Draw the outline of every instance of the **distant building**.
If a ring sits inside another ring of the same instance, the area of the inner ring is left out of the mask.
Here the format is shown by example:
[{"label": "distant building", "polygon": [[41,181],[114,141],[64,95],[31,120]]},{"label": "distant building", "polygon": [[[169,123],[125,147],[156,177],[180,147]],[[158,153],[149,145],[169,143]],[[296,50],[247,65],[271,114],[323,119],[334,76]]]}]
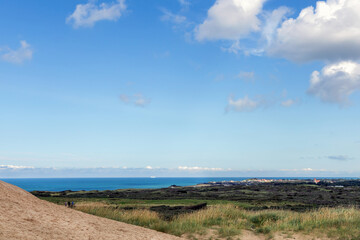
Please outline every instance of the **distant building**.
[{"label": "distant building", "polygon": [[315,177],[314,179],[314,183],[317,184],[321,181],[319,179],[318,181]]}]

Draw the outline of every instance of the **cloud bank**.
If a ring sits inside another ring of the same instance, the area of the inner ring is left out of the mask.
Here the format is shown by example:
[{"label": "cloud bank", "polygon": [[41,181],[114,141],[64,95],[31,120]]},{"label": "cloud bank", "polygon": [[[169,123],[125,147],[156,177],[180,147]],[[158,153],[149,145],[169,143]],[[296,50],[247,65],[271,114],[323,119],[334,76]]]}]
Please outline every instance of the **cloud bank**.
[{"label": "cloud bank", "polygon": [[[273,57],[280,57],[295,62],[324,61],[327,65],[320,71],[314,71],[311,76],[308,93],[319,98],[323,101],[343,105],[349,103],[349,96],[360,89],[359,82],[360,38],[360,0],[337,0],[317,1],[315,6],[310,6],[302,9],[298,16],[291,18],[286,18],[291,12],[289,8],[283,7],[270,11],[264,10],[263,6],[266,0],[218,0],[209,9],[205,20],[194,29],[195,39],[199,41],[208,40],[228,40],[231,44],[229,48],[222,47],[223,50],[236,54],[243,51],[245,54],[260,55],[266,54]],[[237,100],[229,99],[228,107],[236,111],[251,111],[259,106],[257,101],[245,97]],[[258,46],[250,48],[242,45],[242,39],[246,39]],[[290,99],[281,103],[285,107],[293,105],[295,101]],[[254,36],[258,37],[254,43]]]},{"label": "cloud bank", "polygon": [[118,167],[79,168],[42,168],[6,165],[2,165],[0,168],[0,178],[51,178],[58,177],[62,178],[81,177],[153,177],[151,176],[160,177],[250,177],[304,177],[354,177],[359,176],[360,172],[332,171],[324,169],[314,169],[310,168],[294,169],[266,170],[236,170],[208,167],[180,166],[176,168],[164,168],[148,167],[140,168]]}]

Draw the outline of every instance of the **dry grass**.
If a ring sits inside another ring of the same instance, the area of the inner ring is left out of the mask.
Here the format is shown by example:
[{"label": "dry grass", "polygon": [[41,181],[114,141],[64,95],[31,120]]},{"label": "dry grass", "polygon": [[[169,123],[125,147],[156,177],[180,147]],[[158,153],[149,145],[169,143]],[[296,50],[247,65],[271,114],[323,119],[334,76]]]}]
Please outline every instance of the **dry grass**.
[{"label": "dry grass", "polygon": [[203,234],[210,229],[216,229],[220,237],[229,237],[239,235],[245,229],[264,234],[270,237],[277,232],[287,232],[291,233],[296,232],[321,236],[326,236],[332,239],[351,240],[360,239],[360,210],[355,208],[323,208],[303,213],[279,210],[248,211],[231,204],[209,206],[208,208],[189,214],[181,215],[170,221],[164,221],[156,213],[146,209],[136,210],[127,210],[117,209],[116,206],[98,202],[85,202],[78,204],[77,209],[84,212],[120,221],[145,227],[179,236],[186,234]]}]

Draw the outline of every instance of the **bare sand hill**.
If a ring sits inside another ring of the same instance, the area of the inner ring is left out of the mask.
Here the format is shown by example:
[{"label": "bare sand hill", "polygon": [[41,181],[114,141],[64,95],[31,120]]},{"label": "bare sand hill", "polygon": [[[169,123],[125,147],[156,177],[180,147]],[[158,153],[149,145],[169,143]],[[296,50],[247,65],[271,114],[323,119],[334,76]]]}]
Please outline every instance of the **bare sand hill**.
[{"label": "bare sand hill", "polygon": [[22,189],[10,184],[0,181],[0,240],[18,240],[16,239],[26,240],[98,240],[102,239],[111,240],[115,239],[120,240],[175,240],[179,238],[152,230],[86,214],[78,211],[61,206],[39,199]]}]

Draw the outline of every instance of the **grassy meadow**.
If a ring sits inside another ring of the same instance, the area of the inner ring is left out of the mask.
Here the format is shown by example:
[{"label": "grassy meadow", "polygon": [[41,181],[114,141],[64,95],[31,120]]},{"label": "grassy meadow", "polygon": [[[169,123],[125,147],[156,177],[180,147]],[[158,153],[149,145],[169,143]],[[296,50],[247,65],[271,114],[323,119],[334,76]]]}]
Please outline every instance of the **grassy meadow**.
[{"label": "grassy meadow", "polygon": [[[344,208],[340,207],[334,208],[322,208],[311,210],[304,212],[298,212],[286,210],[262,210],[254,211],[245,209],[244,203],[239,204],[235,202],[226,201],[176,200],[142,200],[120,199],[110,201],[98,199],[77,199],[76,205],[76,209],[87,213],[160,231],[178,236],[182,236],[191,239],[215,239],[219,238],[228,239],[241,239],[241,235],[244,230],[251,231],[270,239],[275,235],[280,233],[289,235],[298,233],[318,237],[326,237],[330,239],[353,240],[360,239],[360,210],[352,207]],[[165,204],[168,205],[188,205],[201,203],[206,201],[209,205],[204,209],[190,213],[175,216],[170,220],[165,220],[156,212],[149,210],[150,206]],[[209,231],[215,233],[209,238],[204,238]],[[57,203],[62,203],[62,199],[56,199]],[[55,199],[46,199],[54,202]]]}]

